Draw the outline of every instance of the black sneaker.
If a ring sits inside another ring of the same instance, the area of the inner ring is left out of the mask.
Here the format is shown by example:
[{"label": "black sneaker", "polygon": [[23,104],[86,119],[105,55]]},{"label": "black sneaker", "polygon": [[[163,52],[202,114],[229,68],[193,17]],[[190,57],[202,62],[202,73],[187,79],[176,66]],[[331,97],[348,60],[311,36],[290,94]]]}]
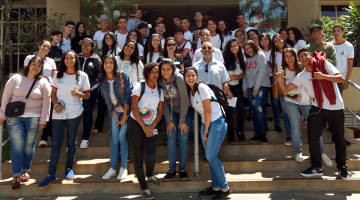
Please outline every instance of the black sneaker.
[{"label": "black sneaker", "polygon": [[130,162],[130,157],[128,153],[127,162]]},{"label": "black sneaker", "polygon": [[261,139],[260,136],[256,135],[248,141],[251,143],[256,143],[260,142]]},{"label": "black sneaker", "polygon": [[281,132],[283,132],[283,129],[279,126],[277,126],[279,125],[275,126],[275,130],[280,133]]},{"label": "black sneaker", "polygon": [[253,120],[252,116],[250,116],[246,118],[248,121],[252,121]]},{"label": "black sneaker", "polygon": [[273,121],[273,118],[272,117],[268,117],[267,120],[268,121]]},{"label": "black sneaker", "polygon": [[151,193],[149,189],[147,189],[141,192],[141,197],[142,195],[145,199],[150,200],[155,199],[155,198]]},{"label": "black sneaker", "polygon": [[287,137],[286,141],[283,143],[287,146],[288,146],[292,145],[292,141],[291,137]]},{"label": "black sneaker", "polygon": [[117,157],[117,161],[120,161],[121,159],[121,153],[122,152],[118,153]]},{"label": "black sneaker", "polygon": [[262,135],[261,136],[261,144],[263,145],[267,145],[268,143],[268,142],[267,138],[265,134],[264,134]]},{"label": "black sneaker", "polygon": [[210,187],[200,192],[199,195],[204,196],[208,196],[215,195],[220,191],[216,191],[212,189],[214,188]]},{"label": "black sneaker", "polygon": [[351,177],[348,173],[347,169],[347,165],[343,165],[345,166],[338,167],[338,172],[341,177],[341,179],[346,180],[350,180],[351,178]]},{"label": "black sneaker", "polygon": [[211,199],[213,200],[222,200],[227,199],[228,196],[232,193],[230,189],[228,191],[224,192],[220,190],[218,192],[216,196]]},{"label": "black sneaker", "polygon": [[169,181],[174,177],[176,176],[176,170],[169,170],[165,176],[164,175],[163,181]]},{"label": "black sneaker", "polygon": [[269,130],[267,124],[265,127],[265,132],[268,132]]},{"label": "black sneaker", "polygon": [[302,176],[307,177],[322,176],[323,174],[322,168],[313,167],[313,166],[308,169],[300,173]]},{"label": "black sneaker", "polygon": [[242,132],[238,132],[239,143],[240,142],[245,142],[245,139],[244,132],[240,131]]},{"label": "black sneaker", "polygon": [[345,140],[346,144],[346,146],[351,146],[351,143],[347,140]]},{"label": "black sneaker", "polygon": [[180,179],[180,180],[185,181],[189,180],[188,179],[188,176],[186,172],[186,170],[181,170],[179,171]]}]

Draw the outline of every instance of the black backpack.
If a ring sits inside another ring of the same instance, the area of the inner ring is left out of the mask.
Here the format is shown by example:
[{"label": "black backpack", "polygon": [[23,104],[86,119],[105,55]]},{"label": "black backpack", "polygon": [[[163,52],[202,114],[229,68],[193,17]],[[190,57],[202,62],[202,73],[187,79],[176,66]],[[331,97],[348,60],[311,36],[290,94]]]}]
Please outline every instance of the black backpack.
[{"label": "black backpack", "polygon": [[[140,100],[144,94],[145,90],[145,82],[140,82],[141,86],[141,90],[139,98],[139,102]],[[159,94],[159,99],[161,96],[161,91],[162,87],[159,85],[157,85],[157,89]]]},{"label": "black backpack", "polygon": [[[183,65],[184,63],[184,68],[191,67],[192,65],[192,59],[190,55],[190,52],[188,52],[186,56],[187,57],[183,57],[184,60]],[[181,49],[178,49],[178,53],[179,51],[180,55],[183,51],[187,42],[190,42],[191,45],[191,41],[187,40],[184,44]]]}]

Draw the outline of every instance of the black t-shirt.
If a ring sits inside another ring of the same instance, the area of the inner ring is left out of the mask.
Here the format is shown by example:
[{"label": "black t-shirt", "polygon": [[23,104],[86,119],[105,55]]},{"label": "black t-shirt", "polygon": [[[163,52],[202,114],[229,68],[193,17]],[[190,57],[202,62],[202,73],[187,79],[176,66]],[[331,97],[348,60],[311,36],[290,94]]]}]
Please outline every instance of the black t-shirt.
[{"label": "black t-shirt", "polygon": [[192,47],[193,50],[195,51],[197,48],[197,44],[199,37],[200,39],[200,34],[202,29],[205,28],[205,25],[201,26],[203,27],[198,27],[196,23],[195,24],[189,27],[189,29],[193,36]]},{"label": "black t-shirt", "polygon": [[87,38],[91,38],[92,40],[92,37],[87,35],[82,35],[84,36],[75,36],[71,41],[71,49],[75,51],[78,54],[82,52],[81,45],[79,45],[79,41],[84,39]]},{"label": "black t-shirt", "polygon": [[58,68],[61,60],[62,54],[62,52],[58,46],[51,46],[51,48],[48,54],[47,53],[47,57],[54,59],[55,62],[56,64]]}]

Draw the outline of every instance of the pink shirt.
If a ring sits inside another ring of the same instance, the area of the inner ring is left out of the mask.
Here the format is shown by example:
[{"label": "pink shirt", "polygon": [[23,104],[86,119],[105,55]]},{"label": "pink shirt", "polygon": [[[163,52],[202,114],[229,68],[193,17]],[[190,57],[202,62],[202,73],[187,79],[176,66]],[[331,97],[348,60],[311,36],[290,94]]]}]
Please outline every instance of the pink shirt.
[{"label": "pink shirt", "polygon": [[[49,118],[50,108],[50,95],[51,89],[50,85],[46,79],[42,78],[36,82],[26,102],[25,109],[25,113],[40,114],[40,124],[46,124]],[[25,102],[26,96],[34,80],[35,79],[27,78],[19,74],[15,74],[8,80],[5,86],[2,98],[1,105],[0,114],[0,118],[5,120],[6,118],[5,113],[6,107],[9,102],[13,102],[20,101]]]}]

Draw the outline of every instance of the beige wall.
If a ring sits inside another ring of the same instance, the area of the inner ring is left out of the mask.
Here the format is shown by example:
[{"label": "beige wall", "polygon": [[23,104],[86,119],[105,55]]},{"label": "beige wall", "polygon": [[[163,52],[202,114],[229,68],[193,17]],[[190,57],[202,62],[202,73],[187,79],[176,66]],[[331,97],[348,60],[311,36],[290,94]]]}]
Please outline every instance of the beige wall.
[{"label": "beige wall", "polygon": [[[47,14],[50,14],[51,12],[66,13],[66,19],[68,19],[75,22],[76,24],[79,20],[80,22],[80,0],[47,0],[46,3]],[[52,8],[52,12],[51,10]]]},{"label": "beige wall", "polygon": [[[343,92],[343,97],[345,106],[347,107],[351,110],[360,110],[360,91],[356,89],[352,86],[350,85],[348,89]],[[353,68],[350,79],[351,80],[357,84],[360,85],[360,67],[356,67],[354,68]]]},{"label": "beige wall", "polygon": [[307,29],[311,24],[311,20],[313,19],[317,19],[320,15],[320,13],[319,0],[289,0],[288,3],[288,27],[296,27],[300,29],[303,33],[308,34],[308,29]]}]

